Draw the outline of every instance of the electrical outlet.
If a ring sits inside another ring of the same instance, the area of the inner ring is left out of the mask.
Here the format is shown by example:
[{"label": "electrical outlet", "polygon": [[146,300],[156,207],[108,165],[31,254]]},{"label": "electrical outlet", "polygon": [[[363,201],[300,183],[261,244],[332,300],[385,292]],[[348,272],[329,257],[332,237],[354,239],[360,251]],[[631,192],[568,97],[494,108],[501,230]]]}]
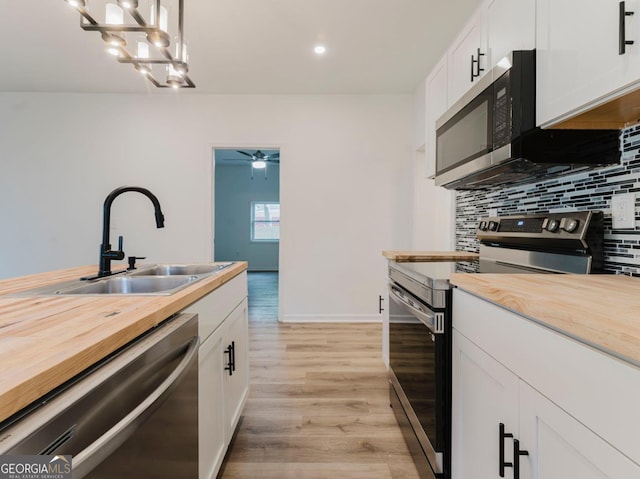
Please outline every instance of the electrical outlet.
[{"label": "electrical outlet", "polygon": [[623,194],[619,194],[612,196],[611,202],[612,224],[613,229],[635,229],[635,193],[625,193]]}]

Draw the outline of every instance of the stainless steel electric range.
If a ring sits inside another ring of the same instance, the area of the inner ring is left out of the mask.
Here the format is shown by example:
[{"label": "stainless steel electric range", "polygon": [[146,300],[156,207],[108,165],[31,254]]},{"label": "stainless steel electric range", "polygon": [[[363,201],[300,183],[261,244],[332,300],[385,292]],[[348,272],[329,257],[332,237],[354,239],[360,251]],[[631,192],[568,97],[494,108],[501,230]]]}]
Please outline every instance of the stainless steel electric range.
[{"label": "stainless steel electric range", "polygon": [[[451,419],[451,288],[449,282],[449,274],[460,271],[458,262],[399,262],[389,261],[389,320],[390,400],[420,473],[423,478],[450,478]],[[483,218],[478,222],[476,231],[480,246],[480,258],[476,269],[482,273],[594,273],[603,271],[603,216],[601,211],[566,212]]]}]

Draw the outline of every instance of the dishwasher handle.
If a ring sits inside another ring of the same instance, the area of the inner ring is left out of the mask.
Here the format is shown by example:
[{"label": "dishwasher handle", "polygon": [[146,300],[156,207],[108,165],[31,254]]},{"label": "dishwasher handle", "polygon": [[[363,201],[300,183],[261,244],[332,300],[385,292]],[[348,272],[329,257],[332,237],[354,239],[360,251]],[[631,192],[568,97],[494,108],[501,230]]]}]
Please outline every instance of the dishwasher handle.
[{"label": "dishwasher handle", "polygon": [[389,290],[390,298],[405,308],[435,334],[444,334],[444,314],[434,312],[416,300],[412,299],[411,295],[396,285],[389,283]]},{"label": "dishwasher handle", "polygon": [[73,457],[72,467],[73,479],[80,479],[84,477],[116,450],[148,419],[150,415],[158,409],[188,373],[192,365],[196,362],[199,344],[199,338],[196,336],[191,339],[182,359],[176,367],[154,391],[117,423],[90,445]]}]

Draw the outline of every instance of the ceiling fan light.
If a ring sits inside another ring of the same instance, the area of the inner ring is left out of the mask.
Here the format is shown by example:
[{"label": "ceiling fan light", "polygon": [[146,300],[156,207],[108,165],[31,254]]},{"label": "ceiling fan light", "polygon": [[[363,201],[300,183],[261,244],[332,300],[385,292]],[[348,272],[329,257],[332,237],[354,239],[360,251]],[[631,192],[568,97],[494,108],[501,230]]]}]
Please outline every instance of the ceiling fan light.
[{"label": "ceiling fan light", "polygon": [[260,160],[254,160],[253,162],[252,160],[251,166],[256,169],[262,169],[266,168],[266,161]]}]

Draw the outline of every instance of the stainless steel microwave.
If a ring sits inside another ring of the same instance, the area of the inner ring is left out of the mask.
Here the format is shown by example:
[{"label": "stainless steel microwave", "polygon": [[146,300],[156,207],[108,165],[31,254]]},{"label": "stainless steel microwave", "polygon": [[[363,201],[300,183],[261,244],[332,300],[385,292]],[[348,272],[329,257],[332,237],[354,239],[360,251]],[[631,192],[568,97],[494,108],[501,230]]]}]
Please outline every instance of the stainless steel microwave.
[{"label": "stainless steel microwave", "polygon": [[480,189],[500,185],[520,183],[585,169],[620,163],[619,130],[593,130],[541,129],[536,127],[535,112],[536,92],[535,61],[535,50],[524,51],[514,51],[504,58],[473,87],[436,122],[436,185],[452,189]]}]

